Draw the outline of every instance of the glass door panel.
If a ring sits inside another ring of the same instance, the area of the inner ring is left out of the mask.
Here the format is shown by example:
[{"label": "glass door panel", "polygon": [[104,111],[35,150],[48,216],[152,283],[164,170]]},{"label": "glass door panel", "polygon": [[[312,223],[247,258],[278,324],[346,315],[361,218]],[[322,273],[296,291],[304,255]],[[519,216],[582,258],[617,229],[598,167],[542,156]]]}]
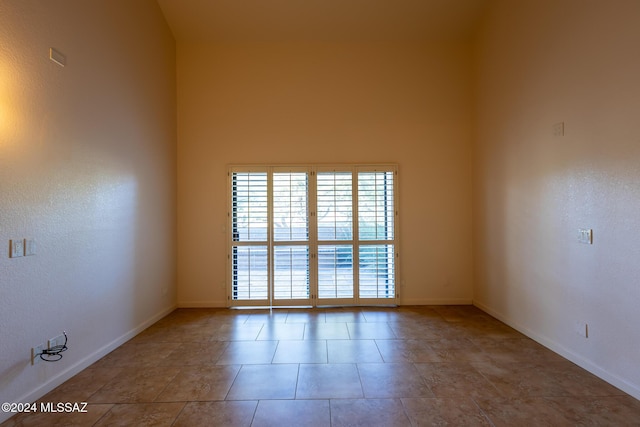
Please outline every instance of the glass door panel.
[{"label": "glass door panel", "polygon": [[361,302],[385,300],[396,300],[396,288],[395,213],[394,171],[385,171],[363,171],[358,173],[358,194],[359,278],[359,298]]},{"label": "glass door panel", "polygon": [[233,173],[231,177],[231,207],[230,211],[232,236],[232,243],[230,256],[231,264],[232,289],[230,298],[234,301],[244,301],[244,304],[264,304],[269,298],[268,279],[269,275],[268,236],[268,211],[267,172],[247,172]]},{"label": "glass door panel", "polygon": [[273,243],[272,241],[273,261],[272,279],[273,287],[273,305],[311,305],[309,239],[309,188],[308,171],[284,170],[275,170],[272,175]]},{"label": "glass door panel", "polygon": [[308,246],[299,246],[278,246],[274,247],[274,267],[273,271],[274,277],[274,300],[307,300],[310,298],[309,263],[309,253]]},{"label": "glass door panel", "polygon": [[317,259],[318,289],[318,304],[353,304],[355,280],[354,276],[353,223],[353,173],[349,171],[321,171],[317,173],[316,190],[317,225],[318,255]]},{"label": "glass door panel", "polygon": [[318,297],[321,299],[352,299],[354,295],[353,245],[321,245],[318,251]]}]

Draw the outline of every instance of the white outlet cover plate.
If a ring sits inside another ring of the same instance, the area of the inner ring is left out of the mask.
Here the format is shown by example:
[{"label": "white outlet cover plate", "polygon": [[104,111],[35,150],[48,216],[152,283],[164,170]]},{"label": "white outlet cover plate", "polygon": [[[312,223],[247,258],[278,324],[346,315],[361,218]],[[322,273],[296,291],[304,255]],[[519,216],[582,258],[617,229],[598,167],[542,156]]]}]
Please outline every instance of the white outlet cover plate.
[{"label": "white outlet cover plate", "polygon": [[564,122],[558,122],[553,125],[553,135],[557,137],[560,136],[564,136]]},{"label": "white outlet cover plate", "polygon": [[14,240],[10,240],[10,257],[13,258],[23,257],[24,255],[24,240],[22,239],[12,239]]},{"label": "white outlet cover plate", "polygon": [[48,340],[48,349],[50,349],[54,347],[59,345],[63,345],[65,342],[65,336],[62,334]]},{"label": "white outlet cover plate", "polygon": [[589,244],[593,244],[593,234],[592,229],[578,229],[578,241],[581,243]]},{"label": "white outlet cover plate", "polygon": [[28,238],[24,240],[24,255],[27,256],[32,256],[36,254],[36,244],[35,239]]},{"label": "white outlet cover plate", "polygon": [[42,344],[40,345],[35,347],[31,349],[31,359],[32,365],[38,364],[42,359],[41,359],[40,355],[44,349],[44,345]]}]

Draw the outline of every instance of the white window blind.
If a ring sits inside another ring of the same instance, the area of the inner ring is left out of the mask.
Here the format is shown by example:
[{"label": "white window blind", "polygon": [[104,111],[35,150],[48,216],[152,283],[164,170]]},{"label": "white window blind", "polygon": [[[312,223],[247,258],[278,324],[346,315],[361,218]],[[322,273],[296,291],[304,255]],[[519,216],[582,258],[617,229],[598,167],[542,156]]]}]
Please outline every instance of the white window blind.
[{"label": "white window blind", "polygon": [[359,236],[360,240],[393,240],[394,236],[394,207],[393,172],[362,172],[358,174],[358,212]]},{"label": "white window blind", "polygon": [[308,192],[307,173],[301,172],[278,172],[273,174],[273,229],[275,241],[305,241],[309,239],[308,200]]},{"label": "white window blind", "polygon": [[353,206],[352,201],[352,172],[319,172],[317,175],[317,210],[318,240],[323,241],[348,240],[352,240],[353,236],[352,223]]},{"label": "white window blind", "polygon": [[267,172],[254,172],[250,173],[233,173],[232,196],[232,219],[233,237],[235,241],[267,241],[268,222],[267,191]]}]

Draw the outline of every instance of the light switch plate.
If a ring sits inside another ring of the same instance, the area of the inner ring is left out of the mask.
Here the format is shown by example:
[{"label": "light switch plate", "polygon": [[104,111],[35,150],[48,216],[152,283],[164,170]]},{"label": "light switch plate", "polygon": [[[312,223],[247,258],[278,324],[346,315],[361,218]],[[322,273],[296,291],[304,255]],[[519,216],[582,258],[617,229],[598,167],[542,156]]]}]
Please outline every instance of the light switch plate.
[{"label": "light switch plate", "polygon": [[558,122],[553,125],[553,136],[558,137],[564,136],[564,122]]},{"label": "light switch plate", "polygon": [[54,62],[63,67],[66,65],[66,58],[64,54],[53,48],[50,48],[50,59]]},{"label": "light switch plate", "polygon": [[10,257],[12,258],[23,257],[24,255],[24,240],[22,239],[12,239],[14,240],[10,240]]},{"label": "light switch plate", "polygon": [[24,240],[24,256],[32,256],[36,254],[36,244],[35,239],[29,238],[28,238]]},{"label": "light switch plate", "polygon": [[578,232],[578,240],[580,243],[589,244],[593,244],[593,236],[592,229],[579,229]]}]

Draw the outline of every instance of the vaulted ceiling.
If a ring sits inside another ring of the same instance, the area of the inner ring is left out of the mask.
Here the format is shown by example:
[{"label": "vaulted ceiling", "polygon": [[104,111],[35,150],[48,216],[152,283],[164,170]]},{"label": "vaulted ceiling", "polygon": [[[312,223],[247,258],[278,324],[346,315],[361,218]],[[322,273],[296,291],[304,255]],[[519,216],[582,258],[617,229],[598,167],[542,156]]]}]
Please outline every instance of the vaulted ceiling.
[{"label": "vaulted ceiling", "polygon": [[157,0],[178,43],[211,42],[315,41],[324,42],[400,41],[463,40],[471,37],[482,15],[488,0]]}]

